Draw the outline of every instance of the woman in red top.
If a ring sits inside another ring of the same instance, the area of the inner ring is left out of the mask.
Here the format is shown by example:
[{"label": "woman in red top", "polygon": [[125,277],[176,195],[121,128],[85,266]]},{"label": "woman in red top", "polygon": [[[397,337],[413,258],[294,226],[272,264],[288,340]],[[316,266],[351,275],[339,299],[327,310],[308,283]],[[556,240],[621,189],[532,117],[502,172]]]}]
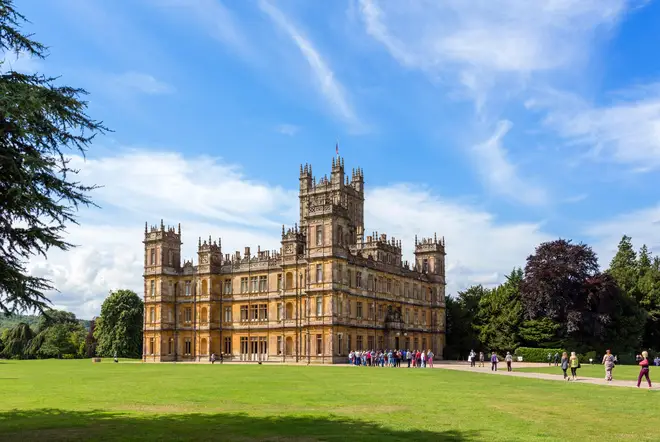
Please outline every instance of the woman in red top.
[{"label": "woman in red top", "polygon": [[649,376],[649,367],[648,352],[643,350],[642,355],[642,359],[639,363],[640,367],[641,367],[640,372],[638,378],[637,387],[639,388],[643,377],[645,377],[648,383],[649,389],[653,387]]}]

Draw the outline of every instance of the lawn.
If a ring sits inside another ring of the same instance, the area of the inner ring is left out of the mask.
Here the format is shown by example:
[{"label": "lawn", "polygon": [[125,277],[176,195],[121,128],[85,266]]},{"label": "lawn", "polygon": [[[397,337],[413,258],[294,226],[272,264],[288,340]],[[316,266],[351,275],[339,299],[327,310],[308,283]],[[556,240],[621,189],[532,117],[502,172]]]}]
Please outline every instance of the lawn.
[{"label": "lawn", "polygon": [[437,369],[433,370],[350,367],[222,365],[111,363],[92,364],[88,359],[67,361],[0,361],[0,382],[3,394],[0,404],[0,440],[130,440],[333,441],[568,441],[602,440],[604,430],[610,440],[659,440],[650,430],[660,428],[660,406],[655,392],[472,373]]},{"label": "lawn", "polygon": [[[613,379],[618,380],[636,381],[639,373],[639,367],[634,365],[616,365],[613,371]],[[605,379],[605,370],[603,365],[597,364],[592,365],[588,364],[583,364],[577,372],[577,377],[601,378]],[[562,371],[560,367],[550,366],[545,366],[515,369],[517,371],[542,373],[562,375]],[[654,374],[660,375],[660,369],[654,370],[654,367],[651,367],[651,380],[653,381]],[[570,368],[568,372],[570,375]]]}]

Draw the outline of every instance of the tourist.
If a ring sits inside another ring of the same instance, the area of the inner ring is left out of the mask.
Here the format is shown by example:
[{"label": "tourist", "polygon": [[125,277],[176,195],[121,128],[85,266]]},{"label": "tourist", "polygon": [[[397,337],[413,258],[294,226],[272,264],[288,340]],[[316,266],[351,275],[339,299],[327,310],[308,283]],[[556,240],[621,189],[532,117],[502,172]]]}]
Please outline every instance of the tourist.
[{"label": "tourist", "polygon": [[571,371],[572,380],[575,381],[576,379],[577,369],[580,368],[580,363],[578,357],[577,357],[575,352],[571,352],[571,355],[569,360],[569,364]]},{"label": "tourist", "polygon": [[479,365],[480,367],[484,367],[485,356],[483,352],[480,352],[479,355]]},{"label": "tourist", "polygon": [[429,348],[427,355],[427,362],[430,368],[433,368],[433,361],[434,353]]},{"label": "tourist", "polygon": [[213,365],[216,359],[216,357],[215,353],[212,353],[210,357],[210,360]]},{"label": "tourist", "polygon": [[557,351],[554,356],[554,360],[555,366],[558,366],[559,364],[559,355]]},{"label": "tourist", "polygon": [[471,349],[469,356],[470,366],[473,367],[476,365],[476,354],[473,349],[472,351]]},{"label": "tourist", "polygon": [[550,367],[551,365],[551,360],[552,356],[551,353],[548,353],[547,356],[547,360]]},{"label": "tourist", "polygon": [[498,358],[495,352],[492,352],[491,361],[491,371],[497,371]]},{"label": "tourist", "polygon": [[567,371],[569,367],[569,360],[567,352],[563,352],[561,359],[561,368],[563,372],[563,376],[566,381],[570,380],[570,379],[567,374]]},{"label": "tourist", "polygon": [[639,363],[640,367],[640,372],[638,378],[637,386],[639,389],[641,382],[642,378],[645,377],[647,381],[650,390],[652,386],[649,373],[650,366],[649,368],[648,351],[643,351],[641,355],[642,359]]},{"label": "tourist", "polygon": [[116,351],[114,353],[114,363],[118,363],[118,355]]},{"label": "tourist", "polygon": [[351,365],[355,365],[355,355],[353,351],[351,350],[349,353],[348,357],[350,366]]},{"label": "tourist", "polygon": [[602,363],[605,367],[605,380],[609,382],[613,381],[612,380],[612,371],[614,367],[614,356],[612,355],[610,349],[606,350],[606,354],[604,355]]},{"label": "tourist", "polygon": [[406,357],[408,368],[412,367],[411,366],[412,358],[412,354],[410,350],[408,349],[406,352]]},{"label": "tourist", "polygon": [[420,356],[421,366],[422,368],[426,368],[426,355],[424,351],[423,350],[420,352]]},{"label": "tourist", "polygon": [[512,361],[513,359],[511,354],[509,353],[511,352],[507,352],[505,359],[507,367],[507,371],[510,372],[512,371]]}]

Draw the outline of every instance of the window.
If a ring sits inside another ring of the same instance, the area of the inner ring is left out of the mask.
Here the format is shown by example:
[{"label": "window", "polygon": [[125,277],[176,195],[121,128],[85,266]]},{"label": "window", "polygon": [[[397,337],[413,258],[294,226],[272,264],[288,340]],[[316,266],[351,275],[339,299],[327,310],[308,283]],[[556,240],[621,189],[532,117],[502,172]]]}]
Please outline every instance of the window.
[{"label": "window", "polygon": [[254,354],[258,353],[258,338],[256,337],[251,337],[250,340],[250,351],[253,355]]},{"label": "window", "polygon": [[282,350],[282,346],[283,342],[282,340],[282,336],[277,336],[277,354],[280,355],[281,355],[283,351]]},{"label": "window", "polygon": [[347,302],[347,314],[350,319],[352,312],[352,310],[351,302],[349,299]]},{"label": "window", "polygon": [[243,354],[248,354],[248,338],[246,337],[240,337],[240,353]]},{"label": "window", "polygon": [[382,336],[378,336],[378,349],[383,350],[384,350],[384,337]]},{"label": "window", "polygon": [[342,245],[344,244],[343,237],[343,230],[342,226],[338,226],[337,233],[337,237],[336,241],[333,242],[338,245]]},{"label": "window", "polygon": [[422,338],[422,348],[423,350],[427,349],[426,338]]},{"label": "window", "polygon": [[319,225],[320,226],[316,226],[316,244],[317,246],[321,246],[323,243],[323,226]]},{"label": "window", "polygon": [[268,305],[266,304],[259,304],[259,320],[262,321],[266,321],[268,318]]},{"label": "window", "polygon": [[259,317],[258,318],[259,312],[258,305],[250,305],[250,320],[253,321],[257,321]]},{"label": "window", "polygon": [[414,338],[413,343],[414,341],[414,349],[419,350],[419,340],[418,338]]},{"label": "window", "polygon": [[170,338],[168,342],[168,354],[172,354],[174,351],[174,342],[173,338]]},{"label": "window", "polygon": [[352,345],[352,339],[350,333],[347,338],[347,347],[349,352],[353,350]]},{"label": "window", "polygon": [[266,355],[267,353],[267,346],[268,348],[267,341],[267,337],[260,337],[258,338],[259,344],[259,353]]},{"label": "window", "polygon": [[404,283],[404,296],[407,297],[409,296],[409,285],[408,283]]},{"label": "window", "polygon": [[394,294],[399,296],[402,295],[400,282],[396,281],[394,283]]},{"label": "window", "polygon": [[278,321],[282,320],[283,316],[283,305],[282,303],[278,303],[277,306],[277,321]]},{"label": "window", "polygon": [[[374,319],[375,310],[375,306],[373,302],[370,302],[369,305],[369,309],[368,318],[370,319]],[[370,348],[373,348],[373,346],[370,346]]]},{"label": "window", "polygon": [[192,308],[188,307],[184,309],[184,322],[189,323],[192,321]]},{"label": "window", "polygon": [[282,289],[282,274],[278,274],[277,277],[277,289],[278,291]]},{"label": "window", "polygon": [[228,279],[224,281],[224,294],[232,294],[232,281],[229,279]]},{"label": "window", "polygon": [[417,310],[414,310],[413,313],[413,318],[414,324],[418,324],[418,314]]},{"label": "window", "polygon": [[246,305],[241,305],[240,308],[240,321],[247,321],[248,319],[248,306]]},{"label": "window", "polygon": [[155,309],[156,308],[152,307],[150,309],[150,321],[151,323],[155,322]]},{"label": "window", "polygon": [[316,316],[322,316],[323,314],[323,301],[322,297],[317,297],[316,300]]},{"label": "window", "polygon": [[258,291],[258,286],[259,278],[255,276],[250,278],[250,292],[253,293]]},{"label": "window", "polygon": [[323,341],[322,336],[321,334],[317,334],[316,337],[316,345],[317,355],[322,355],[323,353]]},{"label": "window", "polygon": [[429,272],[428,271],[428,259],[423,259],[422,271],[425,273]]},{"label": "window", "polygon": [[264,292],[268,291],[268,283],[267,276],[260,276],[259,279],[259,290],[260,292]]},{"label": "window", "polygon": [[362,288],[362,276],[361,272],[356,272],[356,285],[358,288]]},{"label": "window", "polygon": [[381,303],[381,305],[378,305],[378,319],[383,319],[384,317],[384,307]]},{"label": "window", "polygon": [[316,267],[316,282],[318,283],[323,281],[323,265],[321,264],[317,264]]},{"label": "window", "polygon": [[368,275],[368,279],[367,288],[369,290],[374,290],[374,284],[373,275]]},{"label": "window", "polygon": [[231,354],[232,352],[232,346],[231,337],[224,337],[224,354]]},{"label": "window", "polygon": [[391,279],[387,279],[387,293],[392,293],[392,281]]},{"label": "window", "polygon": [[190,296],[191,294],[191,281],[186,281],[185,284],[185,296]]},{"label": "window", "polygon": [[184,354],[186,355],[190,355],[191,353],[191,342],[190,338],[186,338],[185,340],[184,347]]},{"label": "window", "polygon": [[410,321],[410,309],[406,309],[405,312],[405,323],[409,323]]},{"label": "window", "polygon": [[406,349],[410,349],[410,338],[406,337],[404,341],[404,345]]},{"label": "window", "polygon": [[356,305],[356,317],[359,319],[363,318],[362,317],[362,302],[357,302]]},{"label": "window", "polygon": [[360,351],[363,350],[363,336],[358,335],[356,341],[356,350]]},{"label": "window", "polygon": [[247,293],[248,291],[248,278],[246,277],[242,277],[240,281],[241,281],[241,293]]},{"label": "window", "polygon": [[367,349],[369,350],[373,350],[375,346],[374,337],[375,336],[368,336],[367,339]]},{"label": "window", "polygon": [[150,265],[155,265],[156,263],[155,258],[156,254],[155,253],[155,249],[151,249],[150,252]]},{"label": "window", "polygon": [[231,323],[232,321],[232,311],[231,307],[225,307],[224,312],[224,322]]},{"label": "window", "polygon": [[340,263],[339,262],[337,269],[337,275],[336,279],[339,283],[343,283],[343,265]]},{"label": "window", "polygon": [[337,301],[337,314],[338,316],[342,316],[343,314],[343,303],[341,299]]},{"label": "window", "polygon": [[337,336],[337,344],[338,342],[337,349],[337,353],[338,355],[342,355],[343,353],[343,336],[340,332]]},{"label": "window", "polygon": [[349,287],[353,287],[352,275],[352,271],[349,269],[347,272],[348,283]]},{"label": "window", "polygon": [[153,280],[151,281],[150,282],[150,296],[155,296],[155,281]]},{"label": "window", "polygon": [[171,266],[173,265],[173,251],[169,250],[171,251],[168,251],[168,265]]},{"label": "window", "polygon": [[154,353],[154,338],[150,338],[149,345],[149,354],[153,355]]}]

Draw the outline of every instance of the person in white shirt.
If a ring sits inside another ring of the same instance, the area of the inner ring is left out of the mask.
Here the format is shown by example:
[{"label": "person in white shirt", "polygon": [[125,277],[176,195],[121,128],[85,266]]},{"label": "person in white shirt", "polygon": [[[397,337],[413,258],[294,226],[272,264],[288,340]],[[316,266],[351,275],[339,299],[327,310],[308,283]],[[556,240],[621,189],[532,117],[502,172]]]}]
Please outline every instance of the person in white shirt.
[{"label": "person in white shirt", "polygon": [[510,372],[512,371],[512,361],[513,359],[511,354],[509,353],[511,352],[507,352],[505,359],[507,367],[507,371]]}]

